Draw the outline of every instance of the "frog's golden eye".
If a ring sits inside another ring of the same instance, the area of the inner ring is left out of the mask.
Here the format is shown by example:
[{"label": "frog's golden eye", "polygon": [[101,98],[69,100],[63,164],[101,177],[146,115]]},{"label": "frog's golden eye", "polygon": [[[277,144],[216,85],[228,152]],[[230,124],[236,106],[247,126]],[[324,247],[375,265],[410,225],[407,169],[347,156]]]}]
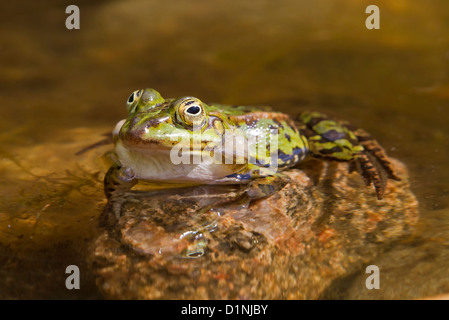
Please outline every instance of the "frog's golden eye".
[{"label": "frog's golden eye", "polygon": [[142,90],[136,90],[130,95],[127,101],[127,105],[126,103],[127,109],[129,114],[133,113],[135,111],[142,93]]},{"label": "frog's golden eye", "polygon": [[203,126],[205,122],[206,117],[206,113],[204,107],[202,103],[199,99],[195,98],[189,98],[191,97],[182,99],[178,102],[177,111],[177,119],[182,123],[190,127],[195,126],[193,125]]}]

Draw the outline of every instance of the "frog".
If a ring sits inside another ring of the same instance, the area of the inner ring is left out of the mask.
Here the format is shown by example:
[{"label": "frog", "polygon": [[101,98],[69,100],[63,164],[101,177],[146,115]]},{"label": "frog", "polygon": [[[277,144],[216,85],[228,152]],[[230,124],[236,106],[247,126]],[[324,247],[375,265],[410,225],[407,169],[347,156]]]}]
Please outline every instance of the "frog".
[{"label": "frog", "polygon": [[296,117],[277,111],[267,106],[248,106],[207,103],[195,97],[165,98],[155,89],[147,88],[133,91],[126,102],[128,116],[117,123],[112,134],[114,146],[114,163],[107,172],[104,181],[105,194],[109,201],[120,202],[120,197],[141,181],[169,184],[175,187],[184,185],[231,184],[245,185],[247,195],[252,199],[261,199],[281,190],[290,180],[284,172],[311,158],[333,161],[347,162],[349,171],[358,171],[367,186],[373,185],[378,200],[383,200],[387,179],[400,180],[384,148],[366,131],[347,122],[316,111],[303,111]]}]

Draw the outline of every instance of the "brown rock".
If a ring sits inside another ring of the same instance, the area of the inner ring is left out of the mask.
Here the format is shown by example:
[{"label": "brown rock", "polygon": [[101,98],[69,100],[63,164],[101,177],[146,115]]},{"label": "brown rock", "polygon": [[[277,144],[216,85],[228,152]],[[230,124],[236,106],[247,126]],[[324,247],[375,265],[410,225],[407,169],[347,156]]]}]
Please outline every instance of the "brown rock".
[{"label": "brown rock", "polygon": [[402,181],[388,181],[384,200],[377,200],[373,187],[366,187],[358,173],[348,173],[347,163],[333,163],[313,160],[287,172],[292,181],[279,192],[267,198],[248,203],[241,188],[233,187],[207,186],[149,193],[136,192],[128,194],[118,220],[106,207],[103,217],[104,231],[93,244],[90,260],[98,276],[97,285],[106,297],[124,299],[316,299],[334,281],[357,270],[374,258],[391,243],[409,235],[418,217],[418,204],[409,188],[406,168],[398,161],[394,161]]}]

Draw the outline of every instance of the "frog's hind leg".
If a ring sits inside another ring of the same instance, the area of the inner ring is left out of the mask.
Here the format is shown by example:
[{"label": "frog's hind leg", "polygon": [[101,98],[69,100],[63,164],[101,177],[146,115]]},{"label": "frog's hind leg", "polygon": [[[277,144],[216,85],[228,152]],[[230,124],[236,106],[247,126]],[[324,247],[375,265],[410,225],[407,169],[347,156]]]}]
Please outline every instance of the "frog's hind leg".
[{"label": "frog's hind leg", "polygon": [[354,129],[346,122],[332,119],[325,115],[317,112],[302,112],[299,117],[301,132],[307,137],[309,145],[310,152],[313,156],[340,161],[348,161],[350,164],[350,171],[357,168],[367,185],[372,183],[376,191],[379,200],[383,198],[387,179],[391,179],[400,180],[393,167],[384,149],[380,146],[378,142],[362,129]]},{"label": "frog's hind leg", "polygon": [[271,169],[249,164],[247,168],[238,173],[230,175],[223,179],[217,181],[218,184],[247,184],[246,192],[250,199],[253,200],[264,198],[282,189],[290,180],[289,176]]},{"label": "frog's hind leg", "polygon": [[248,196],[253,200],[263,198],[268,196],[282,189],[289,181],[290,183],[290,179],[287,175],[280,173],[274,173],[274,174],[261,178],[255,179],[249,183],[249,187],[247,191]]}]

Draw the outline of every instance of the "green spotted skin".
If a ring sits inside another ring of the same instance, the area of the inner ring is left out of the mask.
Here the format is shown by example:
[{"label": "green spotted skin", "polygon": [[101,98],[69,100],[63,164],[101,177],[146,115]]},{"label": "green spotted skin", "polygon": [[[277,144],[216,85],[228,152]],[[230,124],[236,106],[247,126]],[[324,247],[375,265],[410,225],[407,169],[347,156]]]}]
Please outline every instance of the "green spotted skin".
[{"label": "green spotted skin", "polygon": [[306,135],[309,142],[310,141],[311,151],[313,154],[345,161],[350,161],[358,154],[362,153],[364,150],[363,146],[359,145],[358,140],[354,133],[342,124],[328,118],[323,114],[316,112],[302,112],[299,117],[300,121],[305,124],[307,129],[302,132]]},{"label": "green spotted skin", "polygon": [[[377,192],[377,196],[381,200],[385,188],[386,178],[399,179],[385,153],[377,142],[361,129],[353,129],[346,122],[335,120],[316,112],[302,112],[296,120],[285,114],[273,111],[268,107],[235,106],[203,102],[195,97],[185,97],[177,99],[164,99],[155,89],[145,89],[133,92],[127,101],[128,117],[118,123],[113,133],[117,161],[116,170],[110,170],[109,175],[113,175],[122,167],[130,168],[134,179],[162,181],[180,183],[184,182],[205,183],[248,183],[250,187],[248,194],[254,198],[263,197],[282,188],[288,181],[283,171],[301,162],[309,156],[349,162],[352,168],[358,169],[367,184],[373,184]],[[168,154],[175,147],[188,151],[189,157],[202,156],[214,148],[222,151],[217,153],[224,158],[221,165],[188,165],[176,166],[169,161]],[[237,160],[239,154],[232,154],[233,161],[228,161],[229,154],[225,154],[219,146],[230,139],[237,139],[241,137],[252,142],[245,147],[251,150],[260,150]],[[114,191],[120,179],[108,177],[105,181],[105,190],[110,193]],[[202,139],[196,139],[199,133]]]}]

